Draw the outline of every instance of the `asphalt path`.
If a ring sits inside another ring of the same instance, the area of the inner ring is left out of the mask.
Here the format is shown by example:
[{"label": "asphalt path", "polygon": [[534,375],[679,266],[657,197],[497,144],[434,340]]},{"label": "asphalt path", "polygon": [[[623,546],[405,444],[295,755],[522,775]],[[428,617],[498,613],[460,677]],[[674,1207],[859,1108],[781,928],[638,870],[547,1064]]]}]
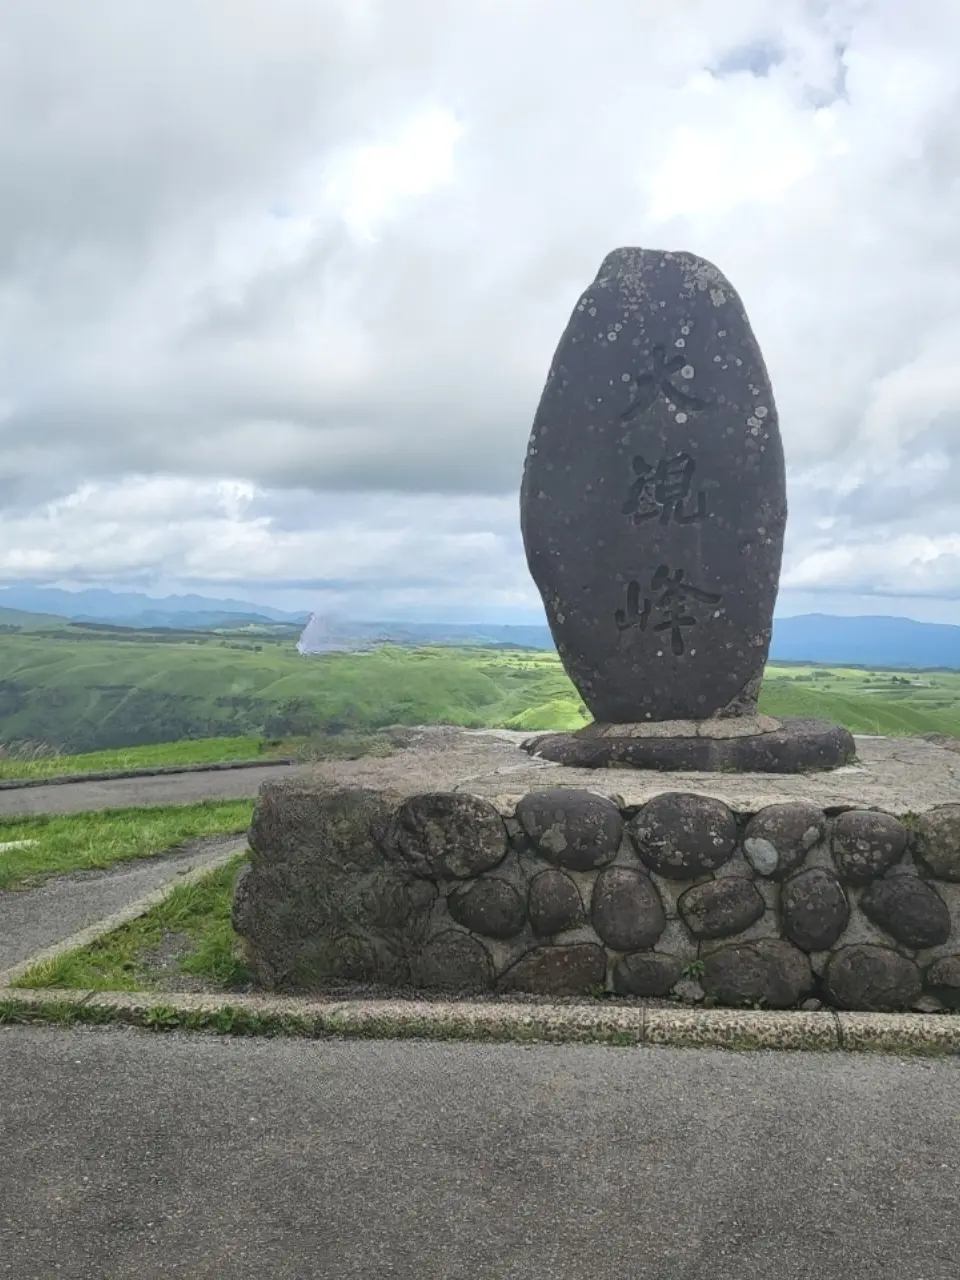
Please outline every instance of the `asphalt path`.
[{"label": "asphalt path", "polygon": [[0,1151],[0,1274],[22,1280],[183,1277],[225,1280],[376,1277],[445,1280],[956,1280],[960,1250],[960,1063],[871,1056],[418,1042],[247,1040],[136,1031],[10,1027],[0,1030]]},{"label": "asphalt path", "polygon": [[209,799],[234,799],[255,798],[262,782],[290,775],[303,767],[296,765],[266,765],[249,769],[173,774],[89,782],[81,782],[22,789],[0,790],[0,815],[23,815],[54,814],[154,805],[187,804]]},{"label": "asphalt path", "polygon": [[[836,1054],[756,1053],[374,1041],[235,1040],[131,1030],[0,1027],[0,1277],[35,1278],[272,1277],[395,1277],[401,1280],[594,1280],[955,1280],[960,1271],[960,1062]],[[28,895],[0,894],[0,968],[197,864],[189,853],[98,875],[64,878]],[[294,765],[228,773],[173,775],[0,792],[0,813],[50,813],[255,796],[262,781],[294,772]]]}]

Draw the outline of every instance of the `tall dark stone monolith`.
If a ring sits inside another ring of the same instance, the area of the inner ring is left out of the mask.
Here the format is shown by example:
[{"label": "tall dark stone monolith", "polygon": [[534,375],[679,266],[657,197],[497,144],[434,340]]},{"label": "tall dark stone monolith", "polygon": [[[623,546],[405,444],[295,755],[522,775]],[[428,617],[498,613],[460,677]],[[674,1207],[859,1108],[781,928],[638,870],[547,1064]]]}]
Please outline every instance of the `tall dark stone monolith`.
[{"label": "tall dark stone monolith", "polygon": [[[631,726],[619,758],[646,765],[654,725],[671,721],[671,768],[712,767],[704,757],[732,749],[701,747],[684,754],[678,722],[707,722],[691,735],[712,742],[769,734],[782,727],[757,715],[757,698],[769,648],[787,512],[784,461],[774,397],[761,353],[738,295],[716,266],[688,253],[621,248],[605,257],[596,279],[579,300],[554,356],[531,434],[521,490],[521,525],[528,562],[564,665],[598,724],[576,740],[610,743],[618,726]],[[801,752],[808,768],[836,763],[834,746],[810,753],[809,743]],[[764,764],[754,744],[751,767],[784,767]],[[585,759],[581,747],[577,763],[610,763],[607,759]]]}]

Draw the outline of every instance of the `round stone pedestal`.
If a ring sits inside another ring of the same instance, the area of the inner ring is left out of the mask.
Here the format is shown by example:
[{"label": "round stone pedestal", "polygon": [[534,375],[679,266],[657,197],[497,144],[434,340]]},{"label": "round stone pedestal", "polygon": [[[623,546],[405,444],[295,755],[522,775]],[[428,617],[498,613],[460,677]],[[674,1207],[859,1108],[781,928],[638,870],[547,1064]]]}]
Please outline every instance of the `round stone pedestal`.
[{"label": "round stone pedestal", "polygon": [[800,719],[776,720],[763,716],[698,721],[666,721],[637,724],[593,724],[575,732],[538,735],[521,744],[529,754],[570,767],[591,768],[622,766],[664,771],[767,773],[799,773],[829,770],[855,761],[855,746],[851,732],[830,722]]}]

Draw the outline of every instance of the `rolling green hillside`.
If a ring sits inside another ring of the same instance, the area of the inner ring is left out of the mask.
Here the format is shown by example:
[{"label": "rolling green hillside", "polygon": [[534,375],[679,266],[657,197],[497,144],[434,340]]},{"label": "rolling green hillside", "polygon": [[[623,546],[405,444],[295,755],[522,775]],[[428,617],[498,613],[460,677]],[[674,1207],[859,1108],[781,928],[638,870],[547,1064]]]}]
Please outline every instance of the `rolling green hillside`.
[{"label": "rolling green hillside", "polygon": [[[73,753],[187,739],[256,735],[271,737],[375,729],[391,724],[451,723],[474,727],[497,726],[533,731],[579,727],[588,717],[554,653],[447,647],[412,649],[387,646],[368,653],[300,657],[293,638],[263,633],[131,633],[70,627],[0,634],[0,742],[45,742]],[[856,732],[894,734],[942,733],[960,736],[960,672],[907,673],[801,667],[770,667],[763,691],[761,709],[775,716],[805,716],[836,720]]]},{"label": "rolling green hillside", "polygon": [[472,726],[501,725],[551,704],[563,727],[581,723],[580,702],[554,655],[440,648],[413,650],[385,647],[371,653],[301,657],[290,642],[241,641],[194,634],[189,640],[155,642],[113,637],[55,638],[42,634],[0,636],[0,741],[46,741],[74,752],[180,739],[264,732],[272,736],[407,724],[446,722]]},{"label": "rolling green hillside", "polygon": [[69,625],[68,620],[54,615],[38,614],[7,608],[0,608],[0,635],[21,632],[33,632],[43,630],[62,630]]},{"label": "rolling green hillside", "polygon": [[761,708],[773,716],[823,718],[843,724],[854,732],[898,736],[906,736],[933,733],[960,737],[960,671],[883,671],[848,668],[788,667],[770,666],[767,671],[761,699]]}]

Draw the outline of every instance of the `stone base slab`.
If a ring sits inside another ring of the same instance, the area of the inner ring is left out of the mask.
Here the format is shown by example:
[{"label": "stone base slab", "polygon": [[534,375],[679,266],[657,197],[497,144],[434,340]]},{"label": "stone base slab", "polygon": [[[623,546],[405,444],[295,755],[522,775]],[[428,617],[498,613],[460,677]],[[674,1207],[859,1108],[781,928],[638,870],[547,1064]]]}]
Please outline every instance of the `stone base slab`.
[{"label": "stone base slab", "polygon": [[[520,744],[532,737],[531,731],[496,729],[468,730],[447,725],[405,730],[404,745],[391,756],[367,756],[357,760],[330,760],[292,770],[287,776],[323,780],[327,785],[392,790],[404,795],[430,791],[464,791],[488,798],[506,813],[530,790],[546,787],[586,788],[617,796],[624,805],[641,805],[664,789],[664,776],[656,771],[614,765],[605,770],[568,767],[523,752]],[[689,772],[671,775],[671,787],[721,798],[737,812],[752,813],[771,803],[805,800],[823,809],[878,808],[894,814],[919,813],[960,797],[960,756],[945,745],[916,738],[900,739],[856,736],[857,762],[834,770],[802,774]]]},{"label": "stone base slab", "polygon": [[703,720],[646,721],[630,724],[606,723],[592,723],[577,731],[576,736],[582,739],[633,738],[689,738],[726,739],[756,736],[777,731],[782,727],[782,722],[766,715],[715,717]]},{"label": "stone base slab", "polygon": [[829,722],[797,719],[778,722],[766,717],[755,717],[745,720],[682,721],[628,725],[591,725],[577,732],[539,735],[521,744],[530,755],[569,767],[595,769],[615,766],[663,771],[762,773],[796,774],[829,770],[853,763],[857,753],[850,731]]}]

